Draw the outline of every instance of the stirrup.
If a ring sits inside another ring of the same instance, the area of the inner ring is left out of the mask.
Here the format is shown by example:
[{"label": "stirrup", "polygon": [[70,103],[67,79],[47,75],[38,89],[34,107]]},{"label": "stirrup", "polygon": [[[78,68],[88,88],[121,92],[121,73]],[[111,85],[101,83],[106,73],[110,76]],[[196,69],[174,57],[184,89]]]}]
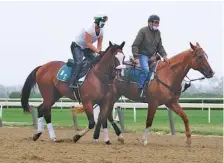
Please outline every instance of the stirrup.
[{"label": "stirrup", "polygon": [[69,85],[69,88],[76,89],[78,88],[78,84],[76,83],[77,84],[73,84]]},{"label": "stirrup", "polygon": [[[143,88],[139,88],[139,97],[141,98],[145,98],[144,87]],[[140,91],[141,91],[141,92],[140,93]]]},{"label": "stirrup", "polygon": [[145,98],[146,97],[144,91],[144,90],[143,88],[140,94],[140,98]]}]

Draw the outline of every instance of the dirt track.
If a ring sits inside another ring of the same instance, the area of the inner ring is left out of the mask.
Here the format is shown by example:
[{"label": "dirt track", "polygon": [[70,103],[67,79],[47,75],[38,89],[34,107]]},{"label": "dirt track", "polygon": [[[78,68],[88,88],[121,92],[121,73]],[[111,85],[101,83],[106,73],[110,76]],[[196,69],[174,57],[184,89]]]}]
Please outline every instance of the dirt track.
[{"label": "dirt track", "polygon": [[35,142],[30,139],[34,131],[32,128],[10,128],[4,127],[0,129],[0,163],[75,163],[130,163],[158,163],[162,162],[171,163],[186,163],[195,162],[208,163],[223,162],[223,141],[222,137],[212,137],[192,136],[192,145],[190,149],[184,145],[185,137],[179,135],[175,136],[165,135],[157,135],[153,134],[149,135],[149,145],[143,146],[137,139],[141,137],[142,133],[125,133],[125,144],[121,144],[116,140],[117,138],[114,133],[110,132],[110,137],[113,144],[109,146],[104,144],[102,136],[98,144],[91,144],[92,132],[89,133],[78,142],[75,144],[70,140],[74,133],[71,129],[57,129],[56,134],[58,139],[62,139],[65,141],[61,143],[54,143],[49,140],[48,133],[46,129],[39,140]]}]

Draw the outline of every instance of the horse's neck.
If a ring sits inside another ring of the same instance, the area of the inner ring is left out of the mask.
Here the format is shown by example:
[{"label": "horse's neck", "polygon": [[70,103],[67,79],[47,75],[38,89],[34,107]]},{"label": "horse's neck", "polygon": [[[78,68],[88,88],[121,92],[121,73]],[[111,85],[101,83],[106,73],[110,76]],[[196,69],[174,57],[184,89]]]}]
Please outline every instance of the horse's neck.
[{"label": "horse's neck", "polygon": [[[190,66],[190,61],[192,56],[190,50],[188,50],[184,52],[178,55],[177,55],[167,61],[169,62],[168,68],[171,72],[171,75],[172,77],[170,81],[172,84],[172,86],[177,87],[175,86],[181,85],[182,81],[189,71],[191,67]],[[168,74],[167,78],[169,76]]]},{"label": "horse's neck", "polygon": [[107,51],[104,55],[96,65],[96,67],[95,65],[96,69],[105,74],[108,74],[108,72],[110,72],[111,65],[110,67],[111,61],[111,56]]}]

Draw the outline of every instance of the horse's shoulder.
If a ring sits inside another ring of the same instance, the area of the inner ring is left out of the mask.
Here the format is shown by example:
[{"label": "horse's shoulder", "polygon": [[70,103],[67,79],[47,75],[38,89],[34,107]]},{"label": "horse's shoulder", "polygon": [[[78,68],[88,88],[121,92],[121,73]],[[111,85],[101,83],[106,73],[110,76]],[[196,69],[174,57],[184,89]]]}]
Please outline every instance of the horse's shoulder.
[{"label": "horse's shoulder", "polygon": [[159,70],[167,67],[167,63],[162,61],[158,61],[157,65],[156,70]]}]

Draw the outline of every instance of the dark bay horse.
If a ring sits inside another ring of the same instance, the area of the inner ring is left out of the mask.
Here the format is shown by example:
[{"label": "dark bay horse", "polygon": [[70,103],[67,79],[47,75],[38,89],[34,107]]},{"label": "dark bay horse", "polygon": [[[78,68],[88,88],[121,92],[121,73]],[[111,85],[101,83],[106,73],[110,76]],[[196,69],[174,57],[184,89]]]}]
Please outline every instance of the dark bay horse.
[{"label": "dark bay horse", "polygon": [[[57,79],[57,74],[62,66],[65,65],[65,62],[59,61],[52,61],[36,68],[30,73],[26,80],[22,90],[21,97],[21,102],[24,112],[29,112],[30,108],[28,101],[32,87],[37,83],[39,89],[44,101],[38,108],[38,128],[36,134],[34,134],[33,139],[34,141],[38,139],[41,135],[44,130],[44,122],[43,118],[45,119],[49,133],[50,138],[54,141],[56,141],[56,137],[51,120],[51,108],[54,103],[64,96],[74,100],[75,96],[72,90],[68,86],[68,84]],[[108,84],[112,82],[115,77],[117,69],[122,65],[124,59],[124,55],[122,51],[125,41],[120,45],[113,44],[109,41],[109,46],[105,52],[100,56],[97,63],[88,72],[83,83],[79,88],[79,92],[81,101],[83,103],[85,112],[89,122],[88,128],[84,131],[80,133],[75,137],[77,140],[89,130],[93,128],[95,125],[93,114],[93,105],[96,104],[101,105],[101,101],[108,90]]]},{"label": "dark bay horse", "polygon": [[[191,141],[191,135],[189,126],[189,122],[186,114],[185,114],[178,101],[180,97],[181,93],[181,84],[184,78],[191,69],[197,70],[207,78],[213,77],[214,73],[209,64],[207,58],[207,54],[203,50],[198,43],[194,45],[190,43],[191,49],[182,52],[171,58],[166,62],[159,61],[156,70],[154,78],[152,81],[147,84],[146,91],[146,98],[142,100],[139,96],[138,87],[137,83],[125,80],[122,76],[117,77],[113,82],[111,89],[107,94],[104,102],[105,104],[103,108],[104,112],[108,112],[108,120],[116,125],[113,120],[112,112],[114,104],[122,95],[134,101],[139,102],[144,102],[148,103],[148,111],[146,123],[146,127],[144,131],[143,138],[143,142],[145,146],[147,143],[147,138],[149,130],[152,124],[155,113],[158,106],[165,104],[168,108],[173,110],[177,114],[181,117],[184,122],[185,126],[186,134],[186,142],[190,147]],[[121,132],[119,128],[115,126],[115,131],[118,136]],[[96,127],[94,135],[99,135],[99,128]],[[97,123],[102,123],[105,121],[105,117],[103,120]],[[98,124],[95,126],[99,126]]]}]

